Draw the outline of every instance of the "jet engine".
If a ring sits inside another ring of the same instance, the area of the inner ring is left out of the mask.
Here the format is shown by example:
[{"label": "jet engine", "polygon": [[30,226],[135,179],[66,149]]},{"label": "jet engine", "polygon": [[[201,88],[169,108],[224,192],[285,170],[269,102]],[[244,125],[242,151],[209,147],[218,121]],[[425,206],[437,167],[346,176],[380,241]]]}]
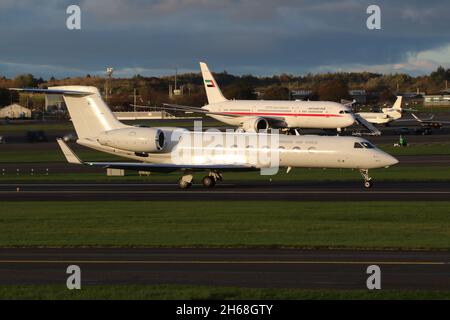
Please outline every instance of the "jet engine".
[{"label": "jet engine", "polygon": [[269,128],[269,124],[267,120],[263,118],[259,117],[254,117],[256,118],[250,118],[246,120],[242,123],[242,127],[244,131],[249,132],[258,132],[262,130],[266,130]]},{"label": "jet engine", "polygon": [[166,137],[163,131],[157,128],[139,128],[129,128],[117,129],[103,132],[98,136],[98,141],[101,145],[128,151],[148,153],[153,153],[161,151],[164,149]]}]

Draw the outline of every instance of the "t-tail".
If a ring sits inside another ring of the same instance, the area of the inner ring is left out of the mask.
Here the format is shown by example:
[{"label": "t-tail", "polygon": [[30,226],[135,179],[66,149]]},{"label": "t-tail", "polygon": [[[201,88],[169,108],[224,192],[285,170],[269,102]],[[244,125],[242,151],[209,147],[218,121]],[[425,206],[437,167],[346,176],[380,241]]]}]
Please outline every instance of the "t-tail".
[{"label": "t-tail", "polygon": [[223,95],[217,83],[209,69],[206,63],[202,62],[200,62],[200,66],[204,82],[205,90],[207,95],[208,101],[209,104],[213,104],[227,101],[227,100]]},{"label": "t-tail", "polygon": [[95,140],[102,132],[127,127],[126,125],[117,120],[112,112],[103,100],[97,87],[81,86],[59,86],[57,87],[51,87],[47,89],[13,89],[18,91],[62,95],[64,99],[72,121],[79,139]]},{"label": "t-tail", "polygon": [[391,118],[395,120],[400,119],[402,116],[402,111],[403,113],[402,106],[402,96],[397,96],[397,99],[394,104],[391,108],[384,108],[382,109],[384,113],[388,115]]}]

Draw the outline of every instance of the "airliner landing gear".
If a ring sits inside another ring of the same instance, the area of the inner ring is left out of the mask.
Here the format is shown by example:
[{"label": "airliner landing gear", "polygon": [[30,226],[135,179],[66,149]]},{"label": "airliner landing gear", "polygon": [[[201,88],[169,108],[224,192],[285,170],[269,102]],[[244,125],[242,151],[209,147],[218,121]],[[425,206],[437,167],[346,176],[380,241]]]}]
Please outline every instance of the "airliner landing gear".
[{"label": "airliner landing gear", "polygon": [[372,179],[369,175],[369,173],[367,169],[361,169],[360,172],[362,176],[364,179],[364,186],[366,189],[370,189],[373,185]]},{"label": "airliner landing gear", "polygon": [[205,176],[202,181],[203,185],[203,186],[208,187],[210,188],[215,186],[216,182],[216,180],[211,176]]},{"label": "airliner landing gear", "polygon": [[181,178],[180,178],[178,182],[181,189],[187,189],[191,187],[192,185],[193,175],[186,175]]},{"label": "airliner landing gear", "polygon": [[222,174],[217,172],[211,171],[208,176],[205,176],[202,181],[203,185],[206,187],[213,187],[215,186],[217,181],[222,181],[223,179],[223,178]]}]

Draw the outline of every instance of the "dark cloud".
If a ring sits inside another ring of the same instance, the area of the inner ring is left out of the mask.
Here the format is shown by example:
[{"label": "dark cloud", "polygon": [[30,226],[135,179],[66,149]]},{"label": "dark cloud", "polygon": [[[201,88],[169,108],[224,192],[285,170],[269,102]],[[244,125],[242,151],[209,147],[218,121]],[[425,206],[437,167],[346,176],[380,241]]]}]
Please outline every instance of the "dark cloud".
[{"label": "dark cloud", "polygon": [[47,77],[51,75],[62,76],[101,72],[109,64],[120,70],[122,75],[137,73],[152,74],[170,73],[175,66],[185,70],[197,70],[198,60],[207,60],[215,70],[227,70],[238,73],[272,74],[280,72],[301,73],[310,71],[361,68],[379,68],[381,72],[402,71],[417,73],[427,72],[436,65],[449,63],[449,57],[432,51],[450,45],[450,37],[447,31],[447,14],[450,8],[450,3],[446,1],[376,1],[382,10],[382,31],[369,31],[366,27],[366,7],[374,1],[345,0],[341,1],[285,0],[276,1],[266,0],[162,0],[154,1],[132,0],[89,0],[75,1],[82,7],[82,31],[70,31],[65,28],[66,7],[75,2],[50,0],[38,2],[29,0],[3,0],[0,4],[0,38],[2,42],[0,53],[0,74],[12,75],[29,70],[39,75]]}]

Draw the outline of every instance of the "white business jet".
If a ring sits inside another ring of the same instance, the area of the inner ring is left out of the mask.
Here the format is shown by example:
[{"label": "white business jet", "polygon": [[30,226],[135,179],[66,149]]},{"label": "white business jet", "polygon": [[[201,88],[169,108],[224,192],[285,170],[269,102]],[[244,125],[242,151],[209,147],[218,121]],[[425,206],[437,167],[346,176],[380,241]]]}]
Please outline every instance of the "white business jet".
[{"label": "white business jet", "polygon": [[373,183],[367,170],[388,167],[398,163],[397,159],[382,151],[366,140],[354,137],[326,136],[306,135],[302,136],[261,133],[211,132],[192,132],[179,128],[143,128],[126,125],[118,121],[103,100],[97,88],[82,86],[64,86],[45,89],[12,89],[28,92],[63,95],[66,104],[78,137],[77,143],[83,146],[136,161],[134,162],[82,162],[60,138],[58,142],[69,163],[98,167],[157,172],[172,172],[179,171],[183,174],[178,184],[182,189],[192,186],[194,172],[207,172],[202,181],[204,185],[210,187],[220,180],[224,171],[245,171],[269,169],[280,167],[291,169],[295,167],[314,168],[338,168],[359,169],[364,179],[364,186],[369,189]]}]

